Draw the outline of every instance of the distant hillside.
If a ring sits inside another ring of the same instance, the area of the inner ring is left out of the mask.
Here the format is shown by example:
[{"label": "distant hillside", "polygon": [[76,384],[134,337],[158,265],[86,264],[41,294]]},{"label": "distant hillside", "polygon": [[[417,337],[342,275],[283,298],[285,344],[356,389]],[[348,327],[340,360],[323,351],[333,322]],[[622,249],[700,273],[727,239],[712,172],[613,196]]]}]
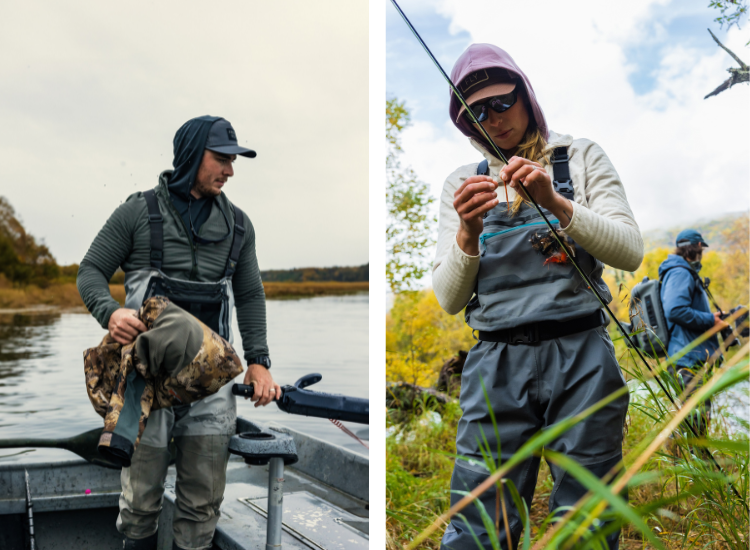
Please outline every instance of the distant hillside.
[{"label": "distant hillside", "polygon": [[287,270],[275,270],[261,271],[261,277],[264,282],[322,282],[326,281],[347,282],[364,282],[369,281],[369,264],[352,267],[340,267],[336,266],[327,268],[317,268],[313,267],[303,268],[298,268]]},{"label": "distant hillside", "polygon": [[744,216],[746,217],[750,216],[750,211],[728,213],[718,218],[710,219],[700,219],[692,224],[685,224],[667,229],[654,229],[643,233],[644,244],[646,250],[651,250],[655,248],[664,247],[670,248],[674,247],[677,234],[684,229],[691,228],[698,230],[703,236],[709,244],[711,250],[719,250],[726,249],[727,244],[722,232],[730,228],[736,219]]}]

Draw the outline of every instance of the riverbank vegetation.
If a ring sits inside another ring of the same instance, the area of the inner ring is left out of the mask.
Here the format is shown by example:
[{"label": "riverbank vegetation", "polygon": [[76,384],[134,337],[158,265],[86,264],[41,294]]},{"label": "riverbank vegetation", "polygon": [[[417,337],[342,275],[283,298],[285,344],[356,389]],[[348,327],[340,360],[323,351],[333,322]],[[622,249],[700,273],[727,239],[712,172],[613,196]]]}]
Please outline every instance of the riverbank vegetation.
[{"label": "riverbank vegetation", "polygon": [[[39,242],[27,232],[7,199],[0,195],[0,310],[12,310],[34,308],[45,306],[68,309],[84,307],[75,283],[79,265],[75,264],[60,267],[46,245]],[[261,274],[267,299],[276,299],[355,294],[369,291],[369,264],[354,267],[308,268],[263,271]],[[124,272],[118,271],[110,281],[110,292],[117,301],[124,305]]]}]

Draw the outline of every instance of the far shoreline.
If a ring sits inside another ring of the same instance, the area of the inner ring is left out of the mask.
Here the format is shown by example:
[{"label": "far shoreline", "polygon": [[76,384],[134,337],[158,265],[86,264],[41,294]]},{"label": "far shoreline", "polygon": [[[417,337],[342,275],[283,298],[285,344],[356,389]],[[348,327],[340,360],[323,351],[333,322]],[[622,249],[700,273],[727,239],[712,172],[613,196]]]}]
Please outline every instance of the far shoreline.
[{"label": "far shoreline", "polygon": [[[62,312],[86,312],[75,283],[59,283],[43,288],[32,285],[22,288],[0,288],[0,315],[19,314],[44,314]],[[369,281],[353,282],[322,281],[318,282],[268,282],[263,284],[267,300],[299,299],[326,296],[340,296],[360,294],[369,292]],[[124,284],[110,285],[110,294],[123,305],[125,296]]]}]

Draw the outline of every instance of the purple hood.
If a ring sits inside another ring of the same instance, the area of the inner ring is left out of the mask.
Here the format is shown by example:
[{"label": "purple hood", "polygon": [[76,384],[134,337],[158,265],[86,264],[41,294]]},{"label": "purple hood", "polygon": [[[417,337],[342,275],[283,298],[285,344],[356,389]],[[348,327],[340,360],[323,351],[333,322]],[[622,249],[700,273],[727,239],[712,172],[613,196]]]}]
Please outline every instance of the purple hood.
[{"label": "purple hood", "polygon": [[[549,132],[543,112],[537,101],[534,91],[528,79],[508,53],[496,46],[489,44],[472,44],[462,54],[455,63],[451,73],[451,79],[455,85],[472,73],[482,69],[493,68],[502,68],[519,76],[524,84],[537,126],[540,128],[546,140],[549,140]],[[450,105],[449,110],[451,120],[463,134],[476,139],[492,151],[490,146],[480,132],[464,117],[455,122],[461,105],[455,94],[451,91]]]}]

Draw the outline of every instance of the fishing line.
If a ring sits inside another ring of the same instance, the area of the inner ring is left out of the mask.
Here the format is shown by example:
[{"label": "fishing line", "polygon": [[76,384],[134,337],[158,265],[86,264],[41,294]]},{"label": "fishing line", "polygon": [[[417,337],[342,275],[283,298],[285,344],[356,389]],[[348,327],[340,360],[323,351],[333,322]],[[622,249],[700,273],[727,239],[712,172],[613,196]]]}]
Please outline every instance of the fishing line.
[{"label": "fishing line", "polygon": [[[564,241],[559,235],[536,201],[521,183],[520,187],[528,200],[540,215],[548,227],[552,235],[566,254],[575,268],[595,295],[598,301],[605,309],[631,347],[640,358],[674,407],[680,409],[671,394],[653,370],[609,307],[598,292],[586,274],[580,267]],[[390,0],[394,6],[440,72],[459,101],[492,148],[499,159],[507,165],[508,160],[478,120],[461,93],[444,70],[395,0]],[[732,483],[732,488],[736,496],[741,500],[749,512],[750,508]],[[687,422],[688,427],[696,438],[701,438],[691,423]],[[712,455],[708,453],[715,466],[721,471],[723,471]]]}]

